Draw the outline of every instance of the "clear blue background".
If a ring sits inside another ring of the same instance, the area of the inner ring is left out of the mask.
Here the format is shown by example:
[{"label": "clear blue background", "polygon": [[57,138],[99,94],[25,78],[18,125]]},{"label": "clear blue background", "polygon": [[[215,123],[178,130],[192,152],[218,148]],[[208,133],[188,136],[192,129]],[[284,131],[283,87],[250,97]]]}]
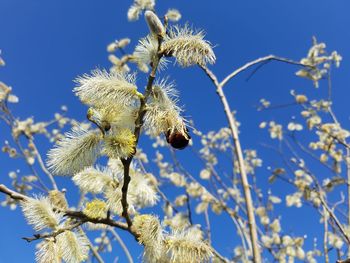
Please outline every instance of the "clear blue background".
[{"label": "clear blue background", "polygon": [[[133,23],[127,23],[126,13],[132,1],[107,0],[103,1],[81,0],[68,1],[38,0],[0,0],[0,48],[7,65],[0,69],[0,80],[13,87],[14,93],[20,97],[20,103],[14,107],[14,112],[23,119],[33,115],[37,121],[50,119],[63,103],[67,105],[71,116],[82,120],[85,116],[85,109],[72,94],[73,80],[76,76],[89,71],[97,66],[109,68],[110,64],[107,59],[106,45],[115,39],[130,36],[134,45],[138,38],[146,35],[148,31],[143,19]],[[350,53],[349,17],[350,4],[348,0],[306,0],[284,1],[279,0],[253,1],[210,1],[206,0],[178,1],[159,0],[156,7],[158,14],[164,14],[168,7],[178,8],[183,16],[181,23],[188,21],[197,28],[206,29],[207,39],[214,43],[217,62],[213,69],[220,79],[234,69],[253,59],[270,54],[278,55],[298,60],[305,55],[311,44],[311,38],[314,34],[320,41],[326,42],[329,51],[336,49],[344,58],[340,69],[333,71],[333,96],[336,111],[345,127],[349,127],[348,91],[350,62],[348,58]],[[244,148],[255,148],[268,137],[261,131],[257,131],[258,124],[263,120],[272,119],[280,120],[286,111],[270,111],[264,114],[256,113],[255,107],[261,97],[277,102],[291,102],[289,90],[294,89],[310,94],[318,92],[326,94],[326,83],[321,82],[321,90],[315,91],[309,82],[295,77],[296,67],[275,62],[263,67],[249,82],[245,80],[249,73],[243,74],[229,84],[226,89],[232,107],[237,111],[239,120],[242,124],[241,133]],[[221,128],[226,122],[221,106],[211,83],[197,67],[184,70],[170,65],[167,72],[176,82],[181,93],[181,103],[186,106],[186,114],[194,120],[198,128],[204,131]],[[34,243],[28,244],[20,237],[32,235],[32,229],[26,225],[19,211],[11,212],[7,209],[0,208],[0,263],[34,262]],[[319,236],[319,224],[315,211],[308,209],[282,209],[283,205],[275,211],[282,214],[282,221],[285,231],[298,235]],[[214,232],[214,243],[220,252],[228,256],[232,253],[230,249],[237,240],[234,228],[217,223],[213,226]],[[0,157],[1,183],[9,183],[7,173],[17,167],[28,173],[19,161],[9,160],[3,153]],[[271,188],[274,193],[284,195],[292,190],[285,185],[267,186],[266,182],[269,172],[265,169],[260,169],[257,176],[263,188]],[[262,149],[265,166],[275,164],[272,153]],[[134,255],[140,255],[141,251],[131,238],[126,235]],[[9,132],[5,126],[0,124],[0,141],[7,139]],[[120,262],[125,262],[124,254],[116,244],[113,256],[120,255]],[[146,76],[141,74],[137,77],[144,86]],[[199,169],[187,162],[186,167],[194,170]],[[308,247],[313,246],[310,237],[306,242]],[[41,145],[42,149],[47,150],[51,145]]]}]

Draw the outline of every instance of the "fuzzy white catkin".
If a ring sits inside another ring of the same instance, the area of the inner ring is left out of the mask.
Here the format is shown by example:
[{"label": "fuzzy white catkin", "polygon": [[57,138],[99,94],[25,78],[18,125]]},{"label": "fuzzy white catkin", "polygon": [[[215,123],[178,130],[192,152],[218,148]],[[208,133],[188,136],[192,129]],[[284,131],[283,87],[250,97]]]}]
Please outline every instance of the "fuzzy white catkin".
[{"label": "fuzzy white catkin", "polygon": [[210,247],[205,243],[201,240],[200,235],[194,235],[191,229],[187,230],[181,231],[174,231],[171,235],[167,237],[166,241],[167,247],[167,251],[170,256],[170,262],[183,263],[209,262],[213,254]]},{"label": "fuzzy white catkin", "polygon": [[39,247],[35,254],[36,256],[36,262],[39,263],[49,263],[47,262],[54,263],[61,263],[60,252],[58,247],[54,239],[53,238],[51,239],[47,239],[43,241],[38,245]]},{"label": "fuzzy white catkin", "polygon": [[[136,47],[134,53],[135,59],[139,64],[143,64],[150,65],[150,64],[155,62],[158,58],[158,40],[150,36],[147,36],[147,37],[140,39],[137,46]],[[168,61],[163,57],[159,60],[158,69],[161,70],[165,69]]]},{"label": "fuzzy white catkin", "polygon": [[133,230],[139,235],[139,242],[144,245],[144,250],[143,261],[150,263],[163,262],[163,257],[165,246],[164,248],[163,242],[164,238],[163,234],[163,230],[160,223],[158,218],[152,215],[145,214],[147,215],[142,215],[134,217]]},{"label": "fuzzy white catkin", "polygon": [[[120,183],[118,187],[108,187],[104,190],[103,194],[107,204],[108,209],[113,213],[117,215],[121,215],[123,210],[121,202],[122,196],[122,183]],[[134,202],[134,196],[128,193],[128,203],[129,207],[128,211],[130,215],[135,213]]]},{"label": "fuzzy white catkin", "polygon": [[93,107],[89,108],[87,115],[89,120],[97,124],[100,128],[105,128],[107,124],[111,128],[128,128],[133,130],[135,125],[135,120],[137,116],[137,112],[138,108],[137,107],[125,106],[116,104],[114,105],[105,105],[104,107],[94,108]]},{"label": "fuzzy white catkin", "polygon": [[185,27],[181,28],[177,26],[170,28],[169,35],[165,39],[162,45],[162,52],[166,55],[175,57],[178,64],[184,67],[186,67],[198,64],[200,65],[213,64],[215,63],[216,58],[211,46],[210,42],[204,40],[204,36],[205,36],[203,31],[194,32],[187,24]]},{"label": "fuzzy white catkin", "polygon": [[148,9],[150,10],[154,9],[155,4],[155,0],[134,0],[134,2],[129,9],[127,15],[129,21],[133,21],[138,20],[142,10]]},{"label": "fuzzy white catkin", "polygon": [[159,198],[155,190],[150,184],[148,180],[140,173],[136,172],[131,175],[131,181],[129,186],[130,192],[129,190],[129,194],[133,197],[135,205],[141,208],[146,207],[153,206],[158,202]]},{"label": "fuzzy white catkin", "polygon": [[100,135],[94,131],[90,131],[85,129],[81,127],[74,127],[71,132],[66,133],[64,138],[62,140],[58,141],[54,148],[49,151],[48,156],[47,164],[49,168],[54,174],[59,175],[72,175],[80,171],[85,167],[90,166],[94,163],[97,157],[100,140]]},{"label": "fuzzy white catkin", "polygon": [[92,71],[91,75],[86,74],[76,79],[77,86],[73,90],[83,103],[92,106],[99,107],[103,107],[107,105],[113,105],[117,104],[124,105],[129,105],[133,103],[136,98],[137,100],[139,93],[137,92],[137,88],[135,84],[136,79],[134,74],[130,74],[119,72],[112,72],[110,73],[105,70],[95,69],[97,70]]},{"label": "fuzzy white catkin", "polygon": [[109,169],[101,169],[92,167],[88,167],[78,173],[72,178],[74,183],[81,189],[81,191],[87,192],[95,194],[101,193],[108,187],[112,186],[112,185],[118,183],[113,180],[112,173]]},{"label": "fuzzy white catkin", "polygon": [[29,224],[33,226],[36,231],[40,231],[48,228],[55,229],[59,224],[62,218],[62,214],[54,212],[51,203],[47,197],[39,197],[35,198],[30,198],[25,201],[21,202],[22,209],[24,216]]},{"label": "fuzzy white catkin", "polygon": [[171,21],[176,22],[180,20],[181,18],[181,13],[176,9],[169,9],[166,14],[165,16]]},{"label": "fuzzy white catkin", "polygon": [[89,244],[87,239],[83,234],[74,232],[72,231],[66,231],[61,234],[60,234],[56,237],[57,241],[57,243],[61,252],[61,255],[64,261],[68,263],[77,263],[84,262],[88,257],[89,248]]},{"label": "fuzzy white catkin", "polygon": [[145,115],[144,121],[145,129],[153,136],[157,136],[170,130],[176,130],[181,131],[185,129],[184,124],[184,119],[180,116],[181,110],[176,104],[178,99],[177,98],[177,92],[173,83],[168,83],[166,79],[164,79],[155,83],[153,89],[153,97],[151,97],[149,102],[147,106],[147,111]]},{"label": "fuzzy white catkin", "polygon": [[112,134],[105,136],[104,141],[104,146],[102,152],[104,154],[111,158],[128,158],[134,153],[136,144],[136,138],[132,131],[129,129],[117,129],[114,134]]}]

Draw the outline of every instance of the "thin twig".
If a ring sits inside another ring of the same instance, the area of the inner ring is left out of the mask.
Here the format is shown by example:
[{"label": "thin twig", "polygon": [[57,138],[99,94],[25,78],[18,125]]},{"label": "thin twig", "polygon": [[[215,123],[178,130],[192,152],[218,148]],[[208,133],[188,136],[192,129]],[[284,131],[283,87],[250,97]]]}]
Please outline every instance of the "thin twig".
[{"label": "thin twig", "polygon": [[132,226],[132,222],[130,217],[128,211],[129,206],[127,200],[128,187],[131,179],[129,174],[130,168],[131,158],[127,158],[129,159],[121,159],[122,163],[123,163],[124,173],[122,191],[122,197],[121,202],[123,210],[122,211],[122,215],[125,219],[129,228]]},{"label": "thin twig", "polygon": [[324,225],[324,234],[323,245],[324,251],[325,263],[329,263],[328,248],[328,241],[327,243],[328,235],[328,214],[325,208],[326,207],[323,207]]},{"label": "thin twig", "polygon": [[104,261],[101,256],[96,249],[91,241],[88,237],[84,230],[83,230],[81,226],[79,226],[79,230],[85,237],[88,242],[89,247],[92,252],[92,253],[96,259],[99,263],[104,263]]},{"label": "thin twig", "polygon": [[322,204],[329,214],[330,216],[333,220],[337,226],[343,236],[347,242],[349,245],[350,243],[350,239],[342,225],[339,221],[338,219],[332,210],[333,209],[330,209],[328,205],[320,193],[319,194],[319,198]]},{"label": "thin twig", "polygon": [[75,224],[65,227],[50,233],[38,234],[34,234],[33,237],[25,237],[21,238],[23,239],[30,243],[30,242],[34,241],[51,237],[55,237],[60,234],[66,231],[70,231],[76,228],[82,224],[82,222],[76,222]]},{"label": "thin twig", "polygon": [[51,182],[52,185],[55,190],[58,190],[58,188],[53,176],[48,170],[45,165],[40,154],[40,153],[37,148],[33,140],[31,138],[29,141],[33,147],[37,157],[38,161],[39,164],[44,173],[46,174]]},{"label": "thin twig", "polygon": [[193,225],[192,215],[190,203],[190,196],[186,190],[186,202],[188,214],[188,218],[190,225]]},{"label": "thin twig", "polygon": [[129,250],[128,249],[127,247],[119,235],[113,228],[109,228],[110,231],[115,239],[119,244],[123,250],[126,255],[127,258],[129,263],[133,263],[134,262]]},{"label": "thin twig", "polygon": [[[350,149],[347,149],[346,168],[347,166],[347,186],[348,198],[347,202],[348,208],[347,206],[348,212],[348,224],[350,227]],[[350,258],[350,248],[348,248],[348,258]]]},{"label": "thin twig", "polygon": [[8,188],[3,184],[0,184],[0,192],[1,192],[11,197],[12,199],[20,201],[24,201],[30,198],[24,195],[14,191]]},{"label": "thin twig", "polygon": [[205,208],[204,215],[205,215],[206,227],[207,239],[210,246],[211,244],[211,231],[210,220],[208,211],[208,207],[206,210]]},{"label": "thin twig", "polygon": [[122,222],[116,221],[109,218],[92,218],[87,216],[87,215],[80,211],[73,211],[69,210],[64,212],[64,215],[73,218],[78,219],[85,223],[85,222],[89,222],[97,224],[103,224],[119,228],[130,232],[133,234],[129,228],[128,229],[128,225]]},{"label": "thin twig", "polygon": [[295,61],[285,58],[276,56],[274,55],[269,55],[264,57],[263,57],[247,63],[241,67],[234,71],[230,74],[222,81],[220,82],[218,86],[223,87],[233,78],[242,72],[246,70],[251,67],[260,63],[265,63],[268,61],[273,61],[271,60],[278,61],[294,65],[306,67],[312,67],[312,66]]}]

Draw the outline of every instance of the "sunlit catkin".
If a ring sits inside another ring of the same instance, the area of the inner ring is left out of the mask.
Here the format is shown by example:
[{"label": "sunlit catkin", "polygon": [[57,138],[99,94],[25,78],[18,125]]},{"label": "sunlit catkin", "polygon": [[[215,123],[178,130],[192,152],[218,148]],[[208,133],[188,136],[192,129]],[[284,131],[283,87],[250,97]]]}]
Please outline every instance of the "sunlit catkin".
[{"label": "sunlit catkin", "polygon": [[59,249],[62,257],[65,262],[76,263],[84,262],[88,257],[89,248],[89,244],[87,238],[82,234],[78,232],[68,231],[66,231],[61,234],[59,234],[56,238]]},{"label": "sunlit catkin", "polygon": [[152,215],[139,215],[134,218],[133,229],[138,236],[139,242],[145,246],[144,253],[144,260],[147,262],[160,262],[162,254],[164,249],[163,244],[163,231],[158,218]]},{"label": "sunlit catkin", "polygon": [[133,154],[135,150],[136,137],[135,136],[129,129],[119,129],[113,134],[105,136],[104,141],[103,153],[109,157],[112,158],[127,158]]},{"label": "sunlit catkin", "polygon": [[181,13],[176,9],[169,9],[166,14],[165,16],[169,19],[168,20],[175,22],[179,21],[181,18]]},{"label": "sunlit catkin", "polygon": [[54,212],[52,205],[47,197],[38,197],[36,198],[30,198],[25,201],[21,202],[22,209],[24,216],[29,224],[33,226],[36,231],[40,231],[44,229],[49,228],[53,229],[57,228],[62,218],[62,214]]},{"label": "sunlit catkin", "polygon": [[48,238],[38,244],[38,249],[35,254],[37,263],[49,263],[47,262],[54,263],[60,263],[62,262],[59,249],[56,243],[54,238]]},{"label": "sunlit catkin", "polygon": [[[159,46],[158,40],[153,37],[149,36],[146,37],[141,39],[140,39],[138,44],[135,49],[134,54],[135,59],[139,64],[142,63],[148,65],[153,65],[159,58],[158,53],[158,44]],[[159,60],[158,69],[162,70],[166,68],[166,65],[168,61],[163,57]]]},{"label": "sunlit catkin", "polygon": [[176,58],[176,62],[181,66],[186,67],[198,64],[200,65],[213,64],[215,63],[216,58],[211,45],[207,40],[204,40],[204,36],[205,36],[203,31],[194,32],[190,27],[186,25],[185,27],[181,28],[177,26],[172,27],[169,32],[169,36],[166,37],[162,45],[162,53],[167,56],[172,56]]},{"label": "sunlit catkin", "polygon": [[49,191],[49,200],[51,204],[52,204],[54,208],[58,208],[59,210],[63,211],[67,209],[68,209],[68,204],[64,193],[58,190],[53,190]]},{"label": "sunlit catkin", "polygon": [[153,92],[149,99],[147,106],[147,111],[144,120],[144,124],[148,132],[153,136],[157,136],[162,133],[166,133],[168,130],[177,129],[182,129],[184,124],[182,117],[180,115],[181,109],[176,105],[177,101],[177,92],[173,83],[170,83],[165,80],[155,82],[153,89]]},{"label": "sunlit catkin", "polygon": [[72,129],[72,131],[65,134],[65,137],[56,143],[55,147],[50,150],[48,154],[48,159],[47,163],[50,169],[54,174],[59,175],[72,175],[81,170],[85,167],[90,166],[94,163],[97,157],[99,144],[101,139],[99,134],[94,131],[89,131],[81,127],[77,127]]},{"label": "sunlit catkin", "polygon": [[91,167],[87,167],[81,171],[73,176],[73,182],[79,187],[81,191],[95,194],[102,193],[106,188],[112,186],[114,186],[118,183],[114,180],[113,181],[112,172],[108,169],[103,169]]},{"label": "sunlit catkin", "polygon": [[135,75],[118,72],[112,72],[110,73],[104,70],[95,69],[97,70],[92,71],[91,75],[86,74],[76,79],[77,86],[73,90],[83,103],[89,105],[89,106],[102,107],[106,105],[114,105],[119,104],[124,105],[128,105],[132,104],[135,99],[138,99],[139,94],[136,87],[135,82]]},{"label": "sunlit catkin", "polygon": [[95,199],[91,201],[86,203],[84,210],[83,209],[84,214],[91,218],[98,219],[102,219],[107,217],[107,209],[108,211],[107,205],[103,200],[97,199]]},{"label": "sunlit catkin", "polygon": [[170,256],[170,262],[179,263],[190,263],[205,262],[209,262],[211,257],[213,256],[210,246],[209,246],[201,240],[199,235],[195,235],[190,228],[189,230],[177,231],[168,236],[165,241],[167,248],[168,253]]}]

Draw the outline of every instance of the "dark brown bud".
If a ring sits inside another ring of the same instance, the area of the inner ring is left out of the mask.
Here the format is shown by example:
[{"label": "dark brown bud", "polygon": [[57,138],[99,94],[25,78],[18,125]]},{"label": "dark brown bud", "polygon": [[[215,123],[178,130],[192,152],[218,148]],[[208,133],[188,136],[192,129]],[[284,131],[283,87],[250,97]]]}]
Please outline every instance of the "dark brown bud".
[{"label": "dark brown bud", "polygon": [[108,132],[111,128],[110,122],[109,124],[107,121],[103,120],[101,123],[102,129],[106,132]]},{"label": "dark brown bud", "polygon": [[166,134],[166,139],[167,141],[173,148],[181,150],[187,147],[191,138],[189,134],[187,129],[181,132],[176,130],[173,131],[169,130]]}]

